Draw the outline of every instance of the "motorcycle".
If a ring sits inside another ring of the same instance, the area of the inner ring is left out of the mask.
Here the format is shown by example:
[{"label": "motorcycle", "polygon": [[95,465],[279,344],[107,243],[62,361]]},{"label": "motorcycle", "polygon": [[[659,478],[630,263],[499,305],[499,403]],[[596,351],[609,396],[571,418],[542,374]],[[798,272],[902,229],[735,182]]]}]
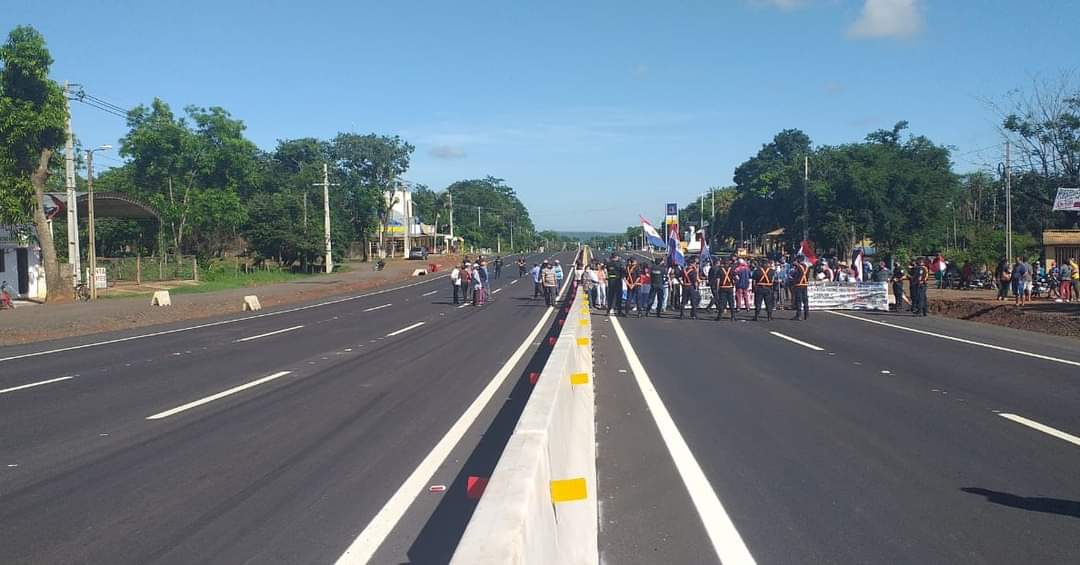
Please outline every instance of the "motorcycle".
[{"label": "motorcycle", "polygon": [[13,300],[13,294],[6,280],[0,283],[0,309],[14,309],[15,307]]},{"label": "motorcycle", "polygon": [[386,264],[384,260],[380,259],[374,266],[373,264],[373,269],[376,273],[377,272],[384,270]]}]

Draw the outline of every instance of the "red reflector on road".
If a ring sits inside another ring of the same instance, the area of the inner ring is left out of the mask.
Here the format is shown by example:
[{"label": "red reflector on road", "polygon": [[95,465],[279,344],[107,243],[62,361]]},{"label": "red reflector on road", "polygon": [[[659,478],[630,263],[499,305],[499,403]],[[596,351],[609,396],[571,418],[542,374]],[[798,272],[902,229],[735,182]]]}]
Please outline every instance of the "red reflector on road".
[{"label": "red reflector on road", "polygon": [[444,485],[433,485],[429,486],[429,492],[438,493],[445,492],[448,488]]},{"label": "red reflector on road", "polygon": [[529,377],[530,384],[535,385],[538,381],[540,374],[537,372],[530,372]]},{"label": "red reflector on road", "polygon": [[467,498],[474,500],[478,500],[483,494],[486,488],[488,482],[488,478],[483,478],[475,476],[469,476],[467,479]]}]

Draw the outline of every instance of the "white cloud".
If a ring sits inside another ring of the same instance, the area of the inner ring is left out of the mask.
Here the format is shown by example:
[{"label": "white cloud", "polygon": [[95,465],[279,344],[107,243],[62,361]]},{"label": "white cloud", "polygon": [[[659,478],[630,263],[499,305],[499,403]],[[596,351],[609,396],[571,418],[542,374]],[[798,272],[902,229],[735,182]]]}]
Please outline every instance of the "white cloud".
[{"label": "white cloud", "polygon": [[466,153],[463,148],[449,145],[436,145],[431,149],[430,154],[434,157],[442,159],[458,159],[466,157]]},{"label": "white cloud", "polygon": [[862,10],[858,18],[848,29],[848,36],[855,38],[905,38],[913,36],[920,32],[923,26],[923,17],[917,0],[865,0]]}]

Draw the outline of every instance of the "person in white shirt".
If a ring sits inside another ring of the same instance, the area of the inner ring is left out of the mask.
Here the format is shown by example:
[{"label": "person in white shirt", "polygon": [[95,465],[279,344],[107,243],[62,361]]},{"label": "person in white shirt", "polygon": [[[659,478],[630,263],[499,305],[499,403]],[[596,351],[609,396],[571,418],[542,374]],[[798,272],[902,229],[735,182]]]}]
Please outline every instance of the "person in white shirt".
[{"label": "person in white shirt", "polygon": [[461,273],[459,267],[455,266],[450,274],[450,279],[453,291],[453,301],[454,305],[459,305],[459,296],[461,289]]}]

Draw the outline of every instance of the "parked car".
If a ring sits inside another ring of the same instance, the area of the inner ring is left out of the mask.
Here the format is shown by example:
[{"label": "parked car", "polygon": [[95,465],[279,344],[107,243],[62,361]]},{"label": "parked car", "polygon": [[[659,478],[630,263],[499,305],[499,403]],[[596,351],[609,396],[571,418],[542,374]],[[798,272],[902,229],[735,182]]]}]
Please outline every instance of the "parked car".
[{"label": "parked car", "polygon": [[428,257],[428,250],[424,247],[415,247],[410,250],[408,257],[408,259],[413,260],[426,260]]}]

